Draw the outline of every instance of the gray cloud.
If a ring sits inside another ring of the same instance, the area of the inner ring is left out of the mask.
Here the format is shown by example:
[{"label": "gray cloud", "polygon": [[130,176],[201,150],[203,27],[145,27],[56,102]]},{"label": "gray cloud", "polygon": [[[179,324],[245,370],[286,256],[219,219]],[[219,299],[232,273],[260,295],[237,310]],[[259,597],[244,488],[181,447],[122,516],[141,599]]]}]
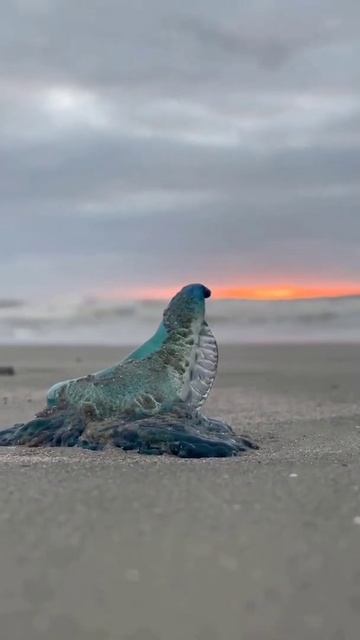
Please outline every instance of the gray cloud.
[{"label": "gray cloud", "polygon": [[4,7],[0,31],[3,52],[0,58],[0,255],[2,275],[1,295],[65,292],[71,290],[89,291],[140,284],[169,284],[186,280],[264,282],[285,277],[358,282],[360,226],[359,206],[360,144],[359,27],[360,5],[355,1],[320,0],[314,3],[257,0],[244,8],[234,1],[185,1],[123,2],[91,0],[85,3],[51,0],[13,0]]}]

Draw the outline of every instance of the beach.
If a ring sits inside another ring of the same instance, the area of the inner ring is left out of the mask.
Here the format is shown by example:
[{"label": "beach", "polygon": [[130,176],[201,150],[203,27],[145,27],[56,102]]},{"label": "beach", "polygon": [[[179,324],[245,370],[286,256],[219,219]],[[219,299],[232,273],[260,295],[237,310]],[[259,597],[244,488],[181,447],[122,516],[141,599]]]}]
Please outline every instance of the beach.
[{"label": "beach", "polygon": [[[90,452],[73,449],[0,448],[0,638],[13,640],[227,640],[358,640],[360,619],[360,443],[359,344],[265,345],[220,346],[219,376],[205,408],[206,414],[226,420],[240,433],[250,434],[261,448],[232,459],[182,460],[170,457],[144,456],[117,451]],[[44,406],[45,391],[57,381],[95,371],[115,363],[130,350],[123,347],[6,347],[0,347],[0,365],[14,365],[15,376],[0,376],[0,428],[29,419]]]}]

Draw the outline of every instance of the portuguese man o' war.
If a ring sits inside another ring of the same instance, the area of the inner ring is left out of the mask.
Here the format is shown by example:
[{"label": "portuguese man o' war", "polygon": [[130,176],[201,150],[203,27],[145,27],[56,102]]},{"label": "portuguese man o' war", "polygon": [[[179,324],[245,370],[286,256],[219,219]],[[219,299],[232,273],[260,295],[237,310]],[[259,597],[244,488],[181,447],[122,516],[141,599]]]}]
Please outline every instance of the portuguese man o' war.
[{"label": "portuguese man o' war", "polygon": [[205,319],[205,301],[212,293],[203,284],[190,284],[175,295],[164,312],[162,321],[154,336],[116,365],[87,376],[58,383],[49,390],[47,397],[47,407],[28,423],[20,424],[0,432],[0,446],[25,445],[32,447],[47,446],[73,446],[96,450],[111,446],[148,454],[171,454],[181,457],[224,457],[237,455],[246,450],[258,447],[248,438],[237,435],[230,426],[219,420],[202,416],[200,409],[209,394],[217,372],[218,350],[216,341]]}]

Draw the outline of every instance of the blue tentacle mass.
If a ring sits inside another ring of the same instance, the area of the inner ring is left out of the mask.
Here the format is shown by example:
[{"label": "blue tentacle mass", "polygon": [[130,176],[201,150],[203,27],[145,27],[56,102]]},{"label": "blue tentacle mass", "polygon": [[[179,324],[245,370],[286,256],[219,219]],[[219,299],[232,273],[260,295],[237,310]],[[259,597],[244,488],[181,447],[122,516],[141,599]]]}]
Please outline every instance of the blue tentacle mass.
[{"label": "blue tentacle mass", "polygon": [[170,302],[164,312],[162,321],[154,336],[116,365],[87,376],[58,383],[49,390],[47,397],[47,407],[31,421],[0,432],[0,445],[57,446],[77,446],[94,449],[115,446],[144,453],[168,453],[184,457],[233,456],[247,449],[257,447],[248,439],[237,436],[228,424],[202,416],[199,409],[208,396],[216,375],[218,359],[218,351],[216,341],[205,319],[205,300],[212,294],[203,284],[192,284],[184,287]]}]

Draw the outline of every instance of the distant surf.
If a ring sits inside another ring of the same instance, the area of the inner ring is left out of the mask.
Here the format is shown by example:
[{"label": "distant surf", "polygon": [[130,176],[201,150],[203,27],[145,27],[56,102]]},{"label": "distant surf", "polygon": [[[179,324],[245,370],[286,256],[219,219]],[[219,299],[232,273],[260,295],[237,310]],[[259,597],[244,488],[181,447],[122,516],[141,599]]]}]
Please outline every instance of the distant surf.
[{"label": "distant surf", "polygon": [[[145,301],[127,302],[105,301],[99,298],[57,298],[45,301],[0,300],[0,344],[76,344],[133,345],[142,342],[154,332],[159,324],[166,301]],[[287,301],[217,300],[211,300],[207,306],[208,319],[219,342],[228,343],[329,342],[360,342],[360,296],[357,297],[328,298]]]}]

